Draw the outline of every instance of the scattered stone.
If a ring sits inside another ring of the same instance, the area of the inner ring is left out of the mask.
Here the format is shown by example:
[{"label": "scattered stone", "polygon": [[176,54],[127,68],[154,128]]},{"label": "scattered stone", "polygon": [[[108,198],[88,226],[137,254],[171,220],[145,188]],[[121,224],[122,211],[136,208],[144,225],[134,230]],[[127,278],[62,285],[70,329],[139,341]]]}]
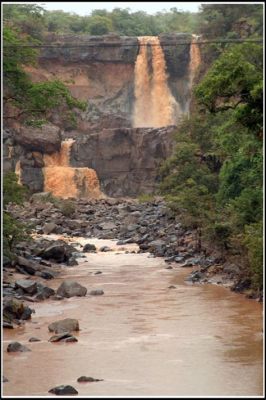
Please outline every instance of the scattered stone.
[{"label": "scattered stone", "polygon": [[37,285],[36,281],[34,281],[23,279],[19,279],[21,280],[17,280],[15,283],[16,288],[20,288],[25,292],[31,295],[34,295],[37,291]]},{"label": "scattered stone", "polygon": [[71,341],[77,341],[77,339],[72,335],[68,332],[63,332],[63,333],[55,335],[52,336],[49,340],[49,342],[57,342],[61,341],[65,339],[70,339],[68,338],[75,339]]},{"label": "scattered stone", "polygon": [[78,265],[78,263],[75,257],[73,256],[71,256],[67,262],[68,267],[69,266],[73,266]]},{"label": "scattered stone", "polygon": [[102,222],[104,223],[100,223],[98,226],[101,228],[99,229],[106,230],[112,230],[116,228],[116,224],[112,222]]},{"label": "scattered stone", "polygon": [[43,233],[45,234],[49,234],[56,231],[57,225],[55,223],[51,222],[50,223],[46,223],[43,228]]},{"label": "scattered stone", "polygon": [[172,266],[168,266],[164,269],[173,269],[173,267]]},{"label": "scattered stone", "polygon": [[34,275],[38,269],[38,264],[32,261],[20,256],[17,257],[17,262],[16,267],[17,269],[17,263],[20,268],[19,267],[19,272],[25,273],[30,275]]},{"label": "scattered stone", "polygon": [[14,329],[14,326],[12,325],[13,324],[6,321],[3,321],[2,324],[3,328],[12,329]]},{"label": "scattered stone", "polygon": [[44,300],[54,295],[55,294],[55,290],[38,282],[37,285],[37,293],[35,297],[35,299],[40,300]]},{"label": "scattered stone", "polygon": [[52,323],[48,326],[49,332],[62,333],[74,331],[79,331],[79,323],[77,319],[73,319],[67,318],[62,320],[60,320]]},{"label": "scattered stone", "polygon": [[49,390],[49,393],[52,393],[58,395],[67,395],[78,394],[78,391],[73,387],[69,385],[61,385],[56,387],[55,387]]},{"label": "scattered stone", "polygon": [[82,251],[85,252],[96,252],[96,246],[93,244],[88,243],[86,244],[85,244]]},{"label": "scattered stone", "polygon": [[5,382],[9,382],[9,381],[4,375],[2,378],[2,382],[5,383]]},{"label": "scattered stone", "polygon": [[96,274],[94,275],[102,274],[102,271],[98,271],[94,273]]},{"label": "scattered stone", "polygon": [[31,319],[31,314],[35,311],[24,305],[22,301],[15,299],[4,299],[3,308],[3,317],[9,322],[10,322],[15,319],[17,320],[24,319]]},{"label": "scattered stone", "polygon": [[57,290],[57,295],[68,298],[76,296],[85,296],[87,292],[87,290],[85,287],[74,281],[64,281],[59,287]]},{"label": "scattered stone", "polygon": [[107,252],[111,251],[111,248],[107,246],[103,246],[98,250],[101,252]]},{"label": "scattered stone", "polygon": [[3,266],[4,268],[8,268],[12,267],[12,265],[11,261],[7,256],[3,256]]},{"label": "scattered stone", "polygon": [[27,352],[31,351],[30,349],[18,342],[12,342],[8,345],[7,350],[7,352]]},{"label": "scattered stone", "polygon": [[41,341],[41,340],[35,337],[31,337],[29,340],[29,342],[37,342]]},{"label": "scattered stone", "polygon": [[49,280],[54,278],[56,274],[54,272],[46,271],[38,271],[34,274],[37,276],[41,277],[41,278]]},{"label": "scattered stone", "polygon": [[101,289],[93,289],[95,290],[91,290],[89,294],[91,295],[95,295],[95,296],[99,295],[103,295],[104,293],[105,292]]},{"label": "scattered stone", "polygon": [[78,339],[76,337],[72,336],[71,336],[67,338],[63,340],[63,341],[67,343],[74,342],[78,342]]},{"label": "scattered stone", "polygon": [[171,285],[167,288],[172,289],[176,289],[176,286],[172,285]]},{"label": "scattered stone", "polygon": [[82,376],[78,378],[77,381],[78,382],[96,382],[103,381],[103,379],[97,379],[92,377]]}]

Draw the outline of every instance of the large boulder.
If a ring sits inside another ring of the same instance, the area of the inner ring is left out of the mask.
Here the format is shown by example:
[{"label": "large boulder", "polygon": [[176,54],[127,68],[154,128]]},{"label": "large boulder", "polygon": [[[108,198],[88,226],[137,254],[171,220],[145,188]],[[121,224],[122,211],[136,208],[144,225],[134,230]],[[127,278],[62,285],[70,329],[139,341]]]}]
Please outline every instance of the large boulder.
[{"label": "large boulder", "polygon": [[39,255],[43,258],[47,260],[48,259],[54,260],[57,262],[64,262],[68,260],[70,258],[72,250],[72,247],[60,242],[55,242],[52,244],[47,246]]},{"label": "large boulder", "polygon": [[59,287],[57,290],[57,295],[59,295],[63,297],[67,297],[68,298],[76,296],[85,296],[87,292],[87,289],[78,283],[73,281],[64,281]]},{"label": "large boulder", "polygon": [[61,133],[60,128],[50,123],[47,123],[41,127],[37,127],[23,126],[16,132],[15,139],[17,143],[18,143],[26,149],[30,151],[35,151],[45,153],[53,153],[60,150],[61,144]]},{"label": "large boulder", "polygon": [[51,332],[60,333],[75,331],[79,331],[79,324],[77,319],[65,318],[67,319],[57,321],[52,323],[48,326],[48,330]]}]

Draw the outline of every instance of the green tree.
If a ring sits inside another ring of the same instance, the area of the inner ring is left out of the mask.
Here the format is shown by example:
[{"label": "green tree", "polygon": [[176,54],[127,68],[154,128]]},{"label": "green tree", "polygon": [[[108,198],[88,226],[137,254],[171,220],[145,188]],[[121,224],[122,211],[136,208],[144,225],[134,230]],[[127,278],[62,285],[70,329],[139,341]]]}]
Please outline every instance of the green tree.
[{"label": "green tree", "polygon": [[27,195],[27,191],[24,187],[20,186],[17,182],[17,177],[15,173],[11,172],[4,176],[3,183],[3,203],[4,207],[3,216],[3,248],[5,256],[12,257],[12,254],[14,247],[19,241],[28,239],[27,228],[25,225],[17,221],[6,209],[6,208],[9,203],[21,204]]}]

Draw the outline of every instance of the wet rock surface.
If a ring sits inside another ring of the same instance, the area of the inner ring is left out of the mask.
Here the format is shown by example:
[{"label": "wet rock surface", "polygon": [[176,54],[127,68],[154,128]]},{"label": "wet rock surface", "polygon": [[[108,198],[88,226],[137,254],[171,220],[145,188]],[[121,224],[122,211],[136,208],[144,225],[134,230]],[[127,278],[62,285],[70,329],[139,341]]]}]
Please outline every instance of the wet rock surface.
[{"label": "wet rock surface", "polygon": [[57,321],[52,323],[48,326],[48,329],[50,332],[61,333],[69,332],[74,331],[79,331],[79,324],[78,320],[69,318],[65,318],[67,319]]},{"label": "wet rock surface", "polygon": [[78,394],[78,392],[75,388],[70,385],[61,385],[56,387],[55,387],[49,390],[49,393],[52,393],[56,395],[71,395]]},{"label": "wet rock surface", "polygon": [[103,379],[97,379],[92,377],[82,376],[78,378],[77,381],[78,382],[96,382],[103,381]]},{"label": "wet rock surface", "polygon": [[30,352],[31,350],[25,346],[18,342],[11,342],[7,347],[7,352]]},{"label": "wet rock surface", "polygon": [[68,298],[75,296],[85,296],[87,292],[87,288],[86,288],[78,283],[73,281],[64,281],[57,290],[57,295]]}]

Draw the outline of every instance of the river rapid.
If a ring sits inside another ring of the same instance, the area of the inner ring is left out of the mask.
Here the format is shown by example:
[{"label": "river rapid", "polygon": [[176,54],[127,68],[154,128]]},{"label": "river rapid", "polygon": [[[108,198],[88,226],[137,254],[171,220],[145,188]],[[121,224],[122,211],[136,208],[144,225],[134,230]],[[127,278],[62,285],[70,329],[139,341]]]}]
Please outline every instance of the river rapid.
[{"label": "river rapid", "polygon": [[[48,282],[50,287],[57,289],[63,280],[68,279],[77,281],[88,289],[103,289],[105,295],[78,297],[60,300],[48,300],[37,303],[25,303],[36,310],[31,320],[17,329],[4,329],[3,359],[4,375],[10,380],[3,384],[3,395],[8,396],[52,396],[48,391],[53,387],[64,384],[74,385],[80,396],[241,396],[261,396],[263,392],[263,358],[262,305],[218,285],[190,284],[183,279],[191,272],[192,267],[182,268],[176,265],[170,270],[162,258],[155,258],[146,253],[137,254],[137,245],[117,246],[113,240],[88,239],[74,238],[73,242],[94,243],[98,249],[105,244],[113,249],[109,252],[86,253],[86,258],[81,258],[78,266],[64,268],[59,277]],[[79,320],[80,331],[73,334],[79,339],[77,343],[52,343],[48,341],[52,334],[47,330],[50,323],[64,318],[75,318]],[[7,353],[6,348],[10,341],[18,341],[30,348],[32,352],[20,353]],[[99,382],[78,383],[76,379],[84,375],[104,380]],[[33,335],[42,341],[31,343],[27,342]]]}]

